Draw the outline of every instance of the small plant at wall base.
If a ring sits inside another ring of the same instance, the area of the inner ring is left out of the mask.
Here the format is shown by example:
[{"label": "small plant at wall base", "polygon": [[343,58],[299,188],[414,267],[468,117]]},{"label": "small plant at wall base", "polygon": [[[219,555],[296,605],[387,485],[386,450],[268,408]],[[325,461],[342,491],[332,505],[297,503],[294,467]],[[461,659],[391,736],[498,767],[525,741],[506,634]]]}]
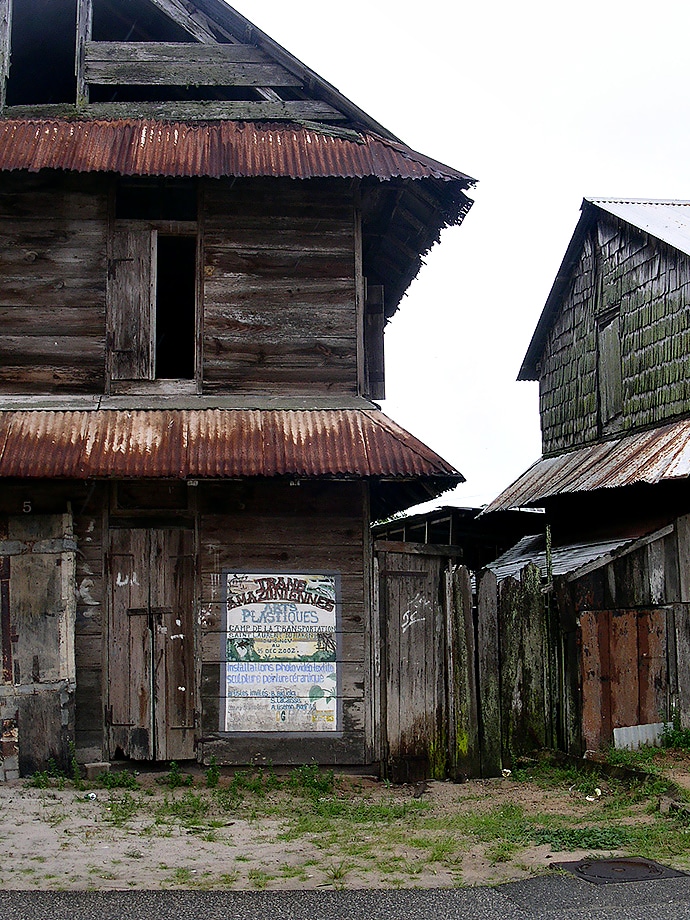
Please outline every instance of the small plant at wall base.
[{"label": "small plant at wall base", "polygon": [[666,724],[661,735],[661,742],[663,747],[679,750],[690,751],[690,728],[683,728],[681,724],[680,713],[677,709],[674,709],[671,722]]},{"label": "small plant at wall base", "polygon": [[220,768],[217,763],[215,755],[212,755],[210,759],[209,765],[206,771],[206,784],[208,788],[214,788],[218,786],[220,775]]}]

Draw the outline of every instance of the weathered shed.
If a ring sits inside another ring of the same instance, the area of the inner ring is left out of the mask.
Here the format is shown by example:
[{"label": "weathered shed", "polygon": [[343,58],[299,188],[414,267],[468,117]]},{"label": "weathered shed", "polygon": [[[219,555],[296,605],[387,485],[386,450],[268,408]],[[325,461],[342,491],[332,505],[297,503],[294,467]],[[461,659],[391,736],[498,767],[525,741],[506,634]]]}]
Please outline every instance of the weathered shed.
[{"label": "weathered shed", "polygon": [[[663,722],[676,712],[684,725],[690,725],[686,650],[690,642],[690,595],[688,591],[688,514],[690,510],[690,320],[690,201],[584,199],[581,216],[522,365],[519,379],[539,379],[544,456],[485,509],[486,515],[517,507],[544,507],[547,536],[542,545],[523,542],[491,566],[481,585],[480,617],[490,634],[534,623],[543,644],[528,662],[539,669],[548,692],[532,711],[541,728],[534,736],[569,750],[597,749],[612,743],[615,729],[630,729],[627,736],[644,735],[643,725]],[[528,708],[521,688],[512,686],[508,672],[502,674],[505,712]],[[519,737],[509,731],[503,722],[503,757]],[[513,592],[511,602],[501,600],[504,591]]]}]

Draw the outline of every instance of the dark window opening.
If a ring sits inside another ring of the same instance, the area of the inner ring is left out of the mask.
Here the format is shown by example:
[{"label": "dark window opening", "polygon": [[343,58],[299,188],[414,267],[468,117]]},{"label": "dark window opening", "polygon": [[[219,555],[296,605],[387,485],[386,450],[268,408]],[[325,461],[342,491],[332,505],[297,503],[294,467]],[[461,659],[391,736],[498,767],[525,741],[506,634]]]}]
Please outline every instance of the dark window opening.
[{"label": "dark window opening", "polygon": [[[172,42],[192,42],[196,40],[191,34],[174,22],[147,0],[94,0],[93,9],[93,27],[92,36],[94,41],[123,41],[142,42],[149,41]],[[49,0],[54,4],[56,0]]]},{"label": "dark window opening", "polygon": [[188,495],[186,482],[179,482],[152,483],[128,482],[117,483],[117,509],[129,511],[136,510],[187,510],[188,504]]},{"label": "dark window opening", "polygon": [[175,180],[136,180],[122,180],[117,188],[115,212],[117,219],[155,220],[197,221],[197,190],[195,181]]},{"label": "dark window opening", "polygon": [[138,102],[217,101],[257,101],[263,99],[255,88],[247,86],[174,86],[156,85],[152,86],[140,85],[97,85],[91,84],[89,94],[90,102],[97,103]]},{"label": "dark window opening", "polygon": [[20,105],[76,103],[75,55],[76,41],[76,0],[14,0],[12,12],[11,64],[7,87],[7,106]]},{"label": "dark window opening", "polygon": [[196,258],[196,239],[192,237],[158,235],[157,246],[157,269],[155,331],[155,376],[159,379],[194,379],[195,371]]}]

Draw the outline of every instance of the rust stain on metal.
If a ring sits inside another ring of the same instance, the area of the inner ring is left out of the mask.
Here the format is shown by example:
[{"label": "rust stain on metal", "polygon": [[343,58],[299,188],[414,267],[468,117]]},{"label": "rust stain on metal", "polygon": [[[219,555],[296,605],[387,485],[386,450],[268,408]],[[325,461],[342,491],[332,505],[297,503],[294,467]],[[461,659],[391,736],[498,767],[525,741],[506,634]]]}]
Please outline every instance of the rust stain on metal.
[{"label": "rust stain on metal", "polygon": [[402,144],[371,134],[361,134],[357,140],[331,135],[297,125],[232,121],[203,124],[168,123],[143,119],[72,121],[53,119],[16,119],[0,122],[0,169],[36,171],[49,168],[88,172],[115,172],[123,175],[235,177],[278,176],[300,179],[318,177],[431,179],[460,183],[460,188],[469,188],[476,180],[423,155]]},{"label": "rust stain on metal", "polygon": [[245,410],[199,409],[195,410],[108,410],[74,411],[26,410],[0,412],[0,473],[3,477],[92,478],[221,478],[241,476],[366,477],[400,478],[433,477],[447,480],[449,487],[465,479],[438,455],[378,410]]},{"label": "rust stain on metal", "polygon": [[653,484],[668,480],[690,478],[690,420],[683,420],[666,426],[581,448],[568,453],[538,461],[485,509],[484,513],[522,506],[536,505],[547,498],[562,494],[621,487],[640,483]]}]

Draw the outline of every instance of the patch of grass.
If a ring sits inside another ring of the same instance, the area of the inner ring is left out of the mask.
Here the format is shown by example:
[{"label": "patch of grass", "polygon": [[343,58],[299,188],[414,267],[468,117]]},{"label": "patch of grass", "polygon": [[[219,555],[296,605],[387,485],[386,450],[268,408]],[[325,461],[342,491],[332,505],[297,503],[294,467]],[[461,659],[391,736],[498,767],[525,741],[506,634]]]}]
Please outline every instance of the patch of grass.
[{"label": "patch of grass", "polygon": [[661,742],[663,747],[688,752],[690,752],[690,728],[682,728],[679,711],[675,710],[672,717],[672,721],[664,727],[661,737]]},{"label": "patch of grass", "polygon": [[206,771],[206,784],[208,788],[214,788],[218,786],[220,775],[220,768],[217,763],[215,755],[212,755],[210,759],[209,765]]},{"label": "patch of grass", "polygon": [[274,877],[263,870],[259,869],[250,869],[248,873],[248,878],[254,888],[258,890],[262,890],[266,888],[269,881],[271,881]]},{"label": "patch of grass", "polygon": [[168,773],[161,780],[161,785],[166,785],[171,789],[175,789],[184,786],[192,786],[194,781],[190,774],[183,774],[178,763],[174,760],[170,762]]},{"label": "patch of grass", "polygon": [[106,820],[113,825],[120,827],[127,823],[139,811],[139,803],[129,792],[125,792],[125,794],[119,798],[111,796],[109,802],[105,807],[104,814]]},{"label": "patch of grass", "polygon": [[535,829],[532,833],[533,841],[538,844],[547,844],[556,850],[611,850],[622,849],[630,845],[633,839],[630,831],[626,826],[609,825],[607,826],[592,826],[577,828],[560,827],[542,828]]},{"label": "patch of grass", "polygon": [[343,861],[336,863],[332,863],[325,867],[324,873],[328,881],[336,887],[341,889],[343,886],[343,881],[350,871],[352,867]]},{"label": "patch of grass", "polygon": [[167,794],[164,801],[155,810],[156,818],[163,818],[170,817],[178,819],[181,823],[186,824],[197,822],[208,814],[210,807],[210,803],[203,795],[195,793],[189,790],[180,798],[169,798]]},{"label": "patch of grass", "polygon": [[135,774],[129,771],[123,770],[115,772],[101,772],[95,781],[97,786],[111,790],[122,788],[131,790],[140,789],[140,784]]},{"label": "patch of grass", "polygon": [[334,770],[322,771],[316,763],[295,767],[288,776],[287,785],[290,790],[300,795],[315,797],[328,795],[333,792],[335,783]]}]

